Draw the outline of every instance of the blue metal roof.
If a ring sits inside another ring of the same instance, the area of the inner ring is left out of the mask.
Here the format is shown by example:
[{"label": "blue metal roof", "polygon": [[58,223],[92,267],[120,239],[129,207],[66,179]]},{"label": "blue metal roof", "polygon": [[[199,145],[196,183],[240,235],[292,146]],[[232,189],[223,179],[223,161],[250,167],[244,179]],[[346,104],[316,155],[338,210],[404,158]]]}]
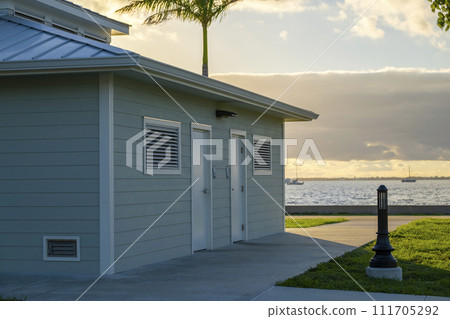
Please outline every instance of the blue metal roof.
[{"label": "blue metal roof", "polygon": [[71,59],[124,56],[129,54],[136,55],[135,53],[118,48],[105,43],[93,40],[38,23],[17,17],[7,16],[0,16],[0,61],[23,61],[42,60]]}]

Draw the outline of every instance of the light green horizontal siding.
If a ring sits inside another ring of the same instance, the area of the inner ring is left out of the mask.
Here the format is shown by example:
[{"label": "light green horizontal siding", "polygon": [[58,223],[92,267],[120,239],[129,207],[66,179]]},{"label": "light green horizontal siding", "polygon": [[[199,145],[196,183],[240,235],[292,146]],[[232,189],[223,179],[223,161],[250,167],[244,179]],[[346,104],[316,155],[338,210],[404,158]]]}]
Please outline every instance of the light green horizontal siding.
[{"label": "light green horizontal siding", "polygon": [[[7,272],[80,273],[99,273],[99,182],[98,75],[74,75],[54,76],[46,75],[0,78],[0,271]],[[59,236],[80,236],[80,262],[55,262],[43,261],[43,236]]]},{"label": "light green horizontal siding", "polygon": [[[125,232],[132,230],[145,230],[157,220],[163,213],[156,211],[151,214],[153,212],[148,212],[150,215],[118,219],[115,220],[115,229],[116,233]],[[179,213],[174,213],[172,212],[166,212],[151,229],[155,229],[159,227],[169,227],[173,225],[186,224],[190,224],[190,216],[186,216],[188,215],[183,212]]]},{"label": "light green horizontal siding", "polygon": [[8,163],[4,163],[5,167],[0,167],[0,172],[1,180],[27,179],[58,179],[62,180],[80,178],[88,179],[98,175],[98,166],[94,165],[76,166],[64,165],[64,163],[59,163],[62,165],[54,166],[43,166],[34,165],[31,157],[29,157],[30,161],[30,165],[25,167],[24,166],[14,167],[12,162]]},{"label": "light green horizontal siding", "polygon": [[[77,116],[87,120],[80,124],[92,124],[98,116],[98,105],[93,104],[92,101],[97,98],[98,93],[90,88],[89,84],[82,89],[86,93],[81,96],[74,96],[73,92],[66,96],[60,96],[56,97],[53,92],[47,92],[47,96],[45,96],[45,103],[36,108],[33,104],[35,98],[24,93],[19,99],[11,93],[2,96],[2,100],[4,104],[0,110],[0,115],[5,116],[12,115],[21,118],[17,124],[22,126],[24,122],[32,125],[34,119],[45,121],[51,121],[52,116],[60,116],[59,120],[64,124],[77,124]],[[70,115],[70,119],[60,115],[60,111]],[[33,115],[33,118],[26,117],[22,117],[22,114]],[[73,108],[74,100],[77,104],[77,109]],[[18,85],[17,82],[13,84]],[[6,120],[4,123],[8,124]]]},{"label": "light green horizontal siding", "polygon": [[[61,152],[73,153],[75,155],[80,152],[98,152],[98,138],[93,138],[85,139],[87,138],[69,139],[61,139],[53,138],[55,139],[31,140],[0,140],[0,154],[5,153],[15,153],[19,154],[38,153],[55,153],[55,149]],[[31,131],[30,136],[31,138]]]},{"label": "light green horizontal siding", "polygon": [[[7,140],[11,141],[22,140],[62,140],[71,139],[98,138],[98,125],[54,125],[38,126],[35,125],[31,126],[14,127],[10,126],[4,127],[0,127],[0,140]],[[32,132],[32,135],[29,133]]]},{"label": "light green horizontal siding", "polygon": [[[115,77],[114,139],[115,191],[115,256],[119,255],[154,222],[191,183],[191,118],[163,92],[156,86],[141,83],[131,79]],[[227,107],[238,115],[238,118],[216,119],[215,114],[216,109],[228,109],[216,102],[179,92],[171,89],[170,93],[199,123],[212,125],[212,138],[224,140],[224,160],[212,162],[216,168],[217,178],[213,180],[212,190],[213,198],[213,247],[217,248],[231,243],[230,188],[230,180],[226,178],[225,169],[228,164],[228,141],[231,129],[247,131],[247,138],[252,140],[253,134],[269,136],[273,138],[282,138],[283,133],[282,120],[265,115],[255,126],[249,125],[261,114],[238,107]],[[142,130],[143,116],[181,122],[181,151],[182,175],[160,175],[148,176],[133,168],[126,167],[125,145],[127,140]],[[116,272],[146,264],[191,253],[191,195],[188,191],[148,232],[116,265]],[[282,170],[279,158],[280,148],[273,147],[273,174],[269,176],[253,176],[252,166],[248,165],[248,227],[249,237],[253,238],[283,231],[282,216],[277,206],[250,178],[254,177],[265,185],[278,201],[282,204]],[[258,205],[258,209],[252,209],[252,205]]]},{"label": "light green horizontal siding", "polygon": [[62,207],[67,206],[71,207],[76,206],[98,206],[98,193],[89,193],[83,192],[75,193],[71,192],[63,193],[41,193],[30,193],[0,194],[0,207],[24,207],[28,206],[37,207],[42,206],[46,207],[53,206]]},{"label": "light green horizontal siding", "polygon": [[[115,205],[115,218],[118,219],[124,218],[125,219],[130,218],[130,216],[137,217],[145,216],[149,215],[149,212],[157,212],[161,214],[172,204],[173,204],[170,209],[170,213],[178,213],[186,211],[186,205],[190,205],[190,201],[179,201],[174,204],[169,202],[157,203],[147,203],[143,204],[123,205]],[[132,214],[129,212],[132,211]]]},{"label": "light green horizontal siding", "polygon": [[[174,223],[162,225],[156,225],[147,232],[144,235],[139,241],[139,243],[146,242],[150,242],[154,240],[163,239],[169,239],[176,236],[188,235],[190,239],[191,228],[189,223],[183,222],[185,223]],[[146,231],[148,227],[143,228],[137,227],[131,231],[117,233],[116,244],[118,249],[125,250],[129,244],[129,240],[134,240],[141,235]],[[189,238],[186,242],[190,242]],[[152,224],[148,224],[149,227]],[[149,243],[146,244],[150,245]]]},{"label": "light green horizontal siding", "polygon": [[[186,115],[175,105],[170,105],[166,95],[154,87],[116,77],[115,82],[114,130],[115,216],[115,255],[120,256],[127,248],[133,242],[162,214],[171,206],[173,202],[191,184],[190,167],[190,127],[186,125]],[[181,155],[182,175],[161,175],[149,176],[135,169],[126,166],[126,141],[143,129],[143,120],[144,116],[184,122],[181,128],[182,140]],[[137,243],[122,258],[116,265],[116,271],[120,271],[146,264],[166,259],[190,254],[191,212],[190,192],[187,192]]]},{"label": "light green horizontal siding", "polygon": [[[283,222],[284,214],[282,209],[283,205],[283,169],[280,156],[281,150],[279,146],[272,146],[272,175],[254,175],[252,166],[248,166],[248,175],[249,177],[247,190],[248,210],[248,239],[252,239],[284,231],[284,224]],[[283,135],[283,128],[281,123],[278,123],[273,119],[265,119],[270,122],[272,120],[272,124],[266,126],[264,132],[254,134],[280,139]],[[260,186],[254,181],[255,179],[260,185]],[[269,197],[266,192],[270,194]]]},{"label": "light green horizontal siding", "polygon": [[[35,247],[40,248],[41,252],[41,256],[38,258],[41,259],[42,257],[42,236],[38,233],[18,233],[10,234],[0,233],[0,247],[15,247],[16,249],[22,247]],[[98,236],[95,232],[94,234],[84,233],[83,236],[83,247],[94,248],[98,250]],[[90,256],[95,258],[95,253]]]},{"label": "light green horizontal siding", "polygon": [[[26,110],[18,111],[17,108],[19,108],[21,104],[19,104],[8,102],[9,106],[15,105],[9,109],[9,113],[1,112],[0,123],[0,127],[34,127],[39,128],[42,126],[52,126],[56,128],[60,127],[85,126],[92,125],[96,126],[98,123],[98,110],[89,108],[85,110],[73,111],[73,108],[66,107],[74,102],[68,100],[58,101],[58,105],[53,106],[53,111],[50,111],[47,105],[47,111],[44,111],[45,108],[39,108],[40,111],[33,110],[28,112]],[[78,104],[82,104],[82,107],[91,104],[93,99],[77,99]],[[32,103],[32,101],[22,101],[22,103]],[[47,99],[45,103],[49,103]],[[60,103],[64,103],[63,107]],[[58,111],[55,111],[56,107]],[[27,114],[27,116],[22,115]]]},{"label": "light green horizontal siding", "polygon": [[[179,246],[175,246],[171,245],[167,246],[163,245],[157,245],[153,249],[149,249],[146,245],[144,249],[145,253],[135,253],[125,254],[122,260],[116,264],[116,270],[118,271],[129,268],[127,265],[143,265],[155,263],[175,258],[177,257],[189,255],[191,250],[191,246],[189,242],[189,244],[182,244]],[[183,243],[183,238],[178,241]]]},{"label": "light green horizontal siding", "polygon": [[17,220],[29,219],[38,220],[71,220],[75,218],[83,220],[98,220],[98,206],[92,206],[90,207],[78,205],[80,206],[73,206],[61,208],[57,206],[19,206],[4,208],[0,208],[0,220],[10,220],[8,219]]},{"label": "light green horizontal siding", "polygon": [[26,167],[30,165],[29,157],[33,158],[34,167],[49,166],[98,166],[98,152],[88,152],[74,152],[60,153],[56,152],[48,153],[37,153],[29,152],[26,157],[23,153],[0,153],[0,167]]}]

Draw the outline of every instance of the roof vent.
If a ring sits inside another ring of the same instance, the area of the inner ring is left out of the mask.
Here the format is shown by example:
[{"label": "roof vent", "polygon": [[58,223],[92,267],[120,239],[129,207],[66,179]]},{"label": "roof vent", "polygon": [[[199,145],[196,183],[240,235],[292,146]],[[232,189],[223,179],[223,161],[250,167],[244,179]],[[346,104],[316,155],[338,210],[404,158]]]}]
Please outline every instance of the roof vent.
[{"label": "roof vent", "polygon": [[51,27],[68,32],[84,36],[88,35],[89,39],[110,43],[112,36],[129,34],[129,25],[109,18],[98,13],[82,7],[69,1],[57,0],[0,0],[0,16],[11,15],[24,19],[44,24]]},{"label": "roof vent", "polygon": [[53,27],[59,30],[64,31],[69,33],[78,35],[78,34],[77,30],[72,29],[68,27],[58,24],[54,23],[53,23],[52,22],[52,27]]},{"label": "roof vent", "polygon": [[14,14],[16,16],[25,19],[40,23],[45,24],[45,19],[41,17],[36,16],[21,12],[17,11],[15,11]]},{"label": "roof vent", "polygon": [[44,243],[43,241],[44,249],[44,260],[49,261],[80,261],[79,248],[79,237],[69,237],[65,236],[61,237],[56,237],[44,236]]}]

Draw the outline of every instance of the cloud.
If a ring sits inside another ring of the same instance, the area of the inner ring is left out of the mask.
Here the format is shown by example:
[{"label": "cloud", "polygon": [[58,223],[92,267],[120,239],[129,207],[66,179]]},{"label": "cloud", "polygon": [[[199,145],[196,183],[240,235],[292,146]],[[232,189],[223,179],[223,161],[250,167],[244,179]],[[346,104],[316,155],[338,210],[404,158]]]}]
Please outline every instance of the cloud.
[{"label": "cloud", "polygon": [[[450,171],[450,161],[408,161],[408,162],[396,160],[380,161],[366,161],[362,160],[356,161],[352,160],[350,161],[328,161],[325,166],[318,166],[314,161],[305,162],[298,170],[302,178],[337,178],[342,177],[347,178],[360,177],[404,177],[408,176],[408,165],[411,164],[411,175],[424,177],[435,176],[447,176]],[[296,177],[296,168],[292,163],[296,160],[291,158],[285,169],[287,177]]]},{"label": "cloud", "polygon": [[275,13],[279,14],[286,13],[295,13],[314,10],[324,10],[328,8],[327,4],[321,1],[299,0],[279,0],[275,1],[271,0],[246,0],[240,2],[233,6],[232,10],[241,11],[254,11],[262,13]]},{"label": "cloud", "polygon": [[[416,0],[379,0],[350,31],[352,35],[360,37],[368,37],[374,39],[378,39],[384,36],[383,28],[388,27],[405,33],[411,37],[423,37],[428,38],[431,44],[441,49],[445,49],[447,45],[443,40],[436,40],[446,36],[443,32],[436,27],[436,16],[430,11],[429,2]],[[339,10],[337,15],[329,16],[327,20],[336,21],[353,21],[369,8],[374,0],[345,0],[337,4]]]},{"label": "cloud", "polygon": [[[278,14],[287,13],[294,13],[315,10],[324,10],[330,7],[326,3],[321,1],[305,0],[244,0],[231,7],[231,10],[242,11],[253,11],[263,13],[274,13]],[[107,1],[99,0],[75,0],[74,2],[92,10],[110,16],[117,17],[118,15],[114,12],[131,1],[125,0],[111,0]]]},{"label": "cloud", "polygon": [[377,25],[376,20],[372,18],[364,17],[351,29],[351,32],[355,35],[361,37],[368,37],[372,39],[379,39],[384,37],[384,31],[381,29],[377,27]]},{"label": "cloud", "polygon": [[[301,123],[287,123],[286,128],[287,137],[300,139],[300,145],[305,138],[314,138],[325,161],[374,160],[433,160],[450,161],[450,141],[448,128],[450,92],[450,70],[432,70],[387,68],[382,70],[350,72],[343,71],[333,72],[308,73],[281,99],[285,102],[318,112],[321,116],[316,121]],[[226,75],[213,75],[216,79],[231,83],[271,97],[276,98],[297,78],[299,74],[279,74],[263,75],[230,74]],[[288,157],[297,156],[300,147],[292,147]]]},{"label": "cloud", "polygon": [[[126,17],[127,19],[127,23],[130,23],[130,19],[133,21],[137,20],[136,14],[128,15],[117,14],[115,11],[126,5],[130,1],[124,0],[111,0],[107,1],[99,0],[76,0],[72,2],[85,8],[109,17],[110,18],[117,19],[121,17],[123,18]],[[139,20],[142,21],[144,20]]]},{"label": "cloud", "polygon": [[97,12],[110,18],[130,24],[132,27],[130,31],[129,41],[134,40],[142,41],[144,40],[148,41],[151,39],[159,39],[163,38],[173,42],[178,42],[179,38],[177,33],[168,31],[163,32],[155,28],[156,27],[151,28],[147,25],[143,25],[143,22],[149,14],[142,10],[138,12],[123,14],[116,13],[116,11],[128,3],[128,0],[112,0],[108,1],[96,0],[76,0],[75,3],[93,11]]},{"label": "cloud", "polygon": [[326,18],[330,21],[340,21],[347,20],[348,17],[346,11],[342,10],[340,10],[338,15],[336,16],[329,16]]},{"label": "cloud", "polygon": [[284,30],[280,32],[279,35],[282,40],[286,41],[288,37],[288,32],[285,30]]}]

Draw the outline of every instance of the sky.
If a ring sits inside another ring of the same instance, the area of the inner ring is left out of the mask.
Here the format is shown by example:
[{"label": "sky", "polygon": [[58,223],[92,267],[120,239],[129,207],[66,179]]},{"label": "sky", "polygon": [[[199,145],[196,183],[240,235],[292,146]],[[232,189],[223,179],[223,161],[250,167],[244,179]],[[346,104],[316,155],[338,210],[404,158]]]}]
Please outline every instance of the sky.
[{"label": "sky", "polygon": [[[450,32],[444,32],[436,26],[436,17],[430,10],[428,0],[340,0],[336,1],[280,0],[246,0],[236,3],[223,19],[212,24],[209,30],[209,49],[210,73],[212,77],[318,113],[319,119],[309,123],[287,123],[286,137],[299,139],[300,145],[305,138],[313,138],[326,163],[324,167],[313,161],[305,163],[301,169],[303,177],[387,177],[408,175],[408,164],[415,176],[450,176]],[[199,73],[201,69],[201,29],[198,24],[172,21],[155,26],[142,25],[146,13],[118,15],[114,11],[129,2],[122,0],[74,0],[79,4],[108,16],[133,25],[129,36],[114,37],[113,44],[175,66]],[[294,161],[299,149],[292,147],[288,155],[287,177],[295,175]],[[294,82],[293,86],[283,95],[284,91]]]}]

